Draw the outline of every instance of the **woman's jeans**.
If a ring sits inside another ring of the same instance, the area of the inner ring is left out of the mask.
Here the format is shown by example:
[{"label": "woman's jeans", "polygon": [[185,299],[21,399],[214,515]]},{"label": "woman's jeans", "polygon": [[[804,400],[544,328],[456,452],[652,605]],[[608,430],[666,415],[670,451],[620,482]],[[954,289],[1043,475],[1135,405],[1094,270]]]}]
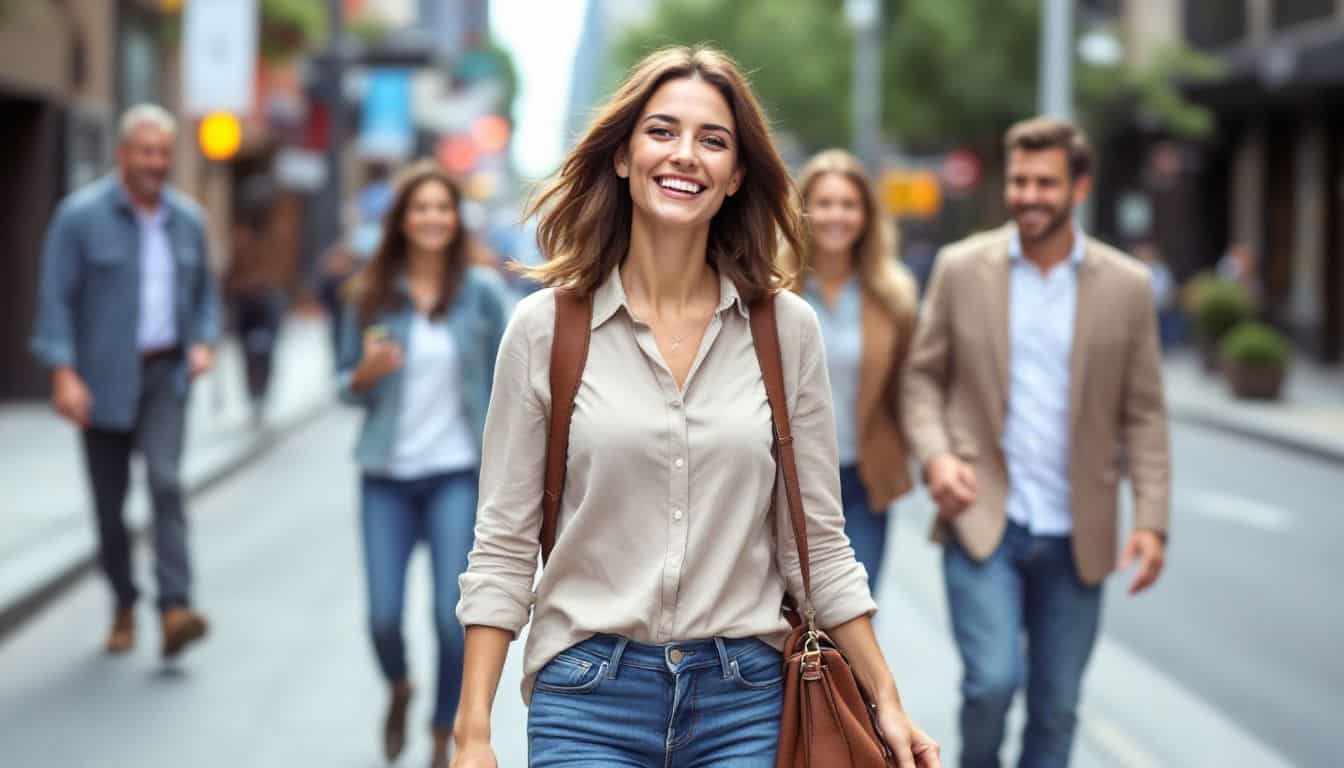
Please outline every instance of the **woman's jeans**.
[{"label": "woman's jeans", "polygon": [[857,559],[867,571],[869,588],[875,594],[884,557],[888,525],[888,515],[885,510],[873,511],[869,505],[866,489],[861,479],[856,464],[840,468],[842,506],[845,520],[844,528],[854,550]]},{"label": "woman's jeans", "polygon": [[606,768],[615,766],[649,768],[774,768],[783,694],[781,653],[757,639],[715,639],[663,645],[640,644],[610,635],[599,635],[569,648],[550,661],[536,676],[528,722],[530,768]]},{"label": "woman's jeans", "polygon": [[371,632],[380,668],[389,683],[408,679],[402,620],[407,565],[416,543],[423,537],[429,543],[434,589],[434,613],[439,649],[439,664],[433,726],[452,728],[459,703],[465,638],[455,613],[460,591],[457,578],[466,568],[473,539],[478,490],[478,471],[473,469],[404,480],[364,475],[362,481],[362,522]]}]

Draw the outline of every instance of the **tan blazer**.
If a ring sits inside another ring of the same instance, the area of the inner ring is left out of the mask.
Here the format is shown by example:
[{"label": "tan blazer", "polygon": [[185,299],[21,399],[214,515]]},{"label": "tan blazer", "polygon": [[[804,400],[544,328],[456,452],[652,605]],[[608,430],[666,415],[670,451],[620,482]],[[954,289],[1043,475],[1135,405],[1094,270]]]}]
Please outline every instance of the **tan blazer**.
[{"label": "tan blazer", "polygon": [[[1117,487],[1122,465],[1127,464],[1133,488],[1136,527],[1165,532],[1168,526],[1170,477],[1168,433],[1154,304],[1146,269],[1135,259],[1089,238],[1078,270],[1076,314],[1070,369],[1071,458],[1070,471],[1074,558],[1080,577],[1087,584],[1098,584],[1115,566],[1117,550]],[[941,541],[950,533],[977,559],[987,558],[997,547],[1005,529],[1009,480],[1001,444],[1009,387],[1010,335],[1010,227],[1005,227],[950,245],[940,253],[905,368],[903,387],[903,422],[919,465],[948,451],[973,465],[978,485],[977,501],[952,523],[936,523],[934,538]]]},{"label": "tan blazer", "polygon": [[914,329],[914,316],[898,315],[865,289],[861,299],[862,346],[856,419],[860,431],[858,439],[858,472],[865,488],[872,512],[883,514],[891,502],[912,489],[913,483],[909,470],[907,449],[901,425],[901,391],[902,367]]}]

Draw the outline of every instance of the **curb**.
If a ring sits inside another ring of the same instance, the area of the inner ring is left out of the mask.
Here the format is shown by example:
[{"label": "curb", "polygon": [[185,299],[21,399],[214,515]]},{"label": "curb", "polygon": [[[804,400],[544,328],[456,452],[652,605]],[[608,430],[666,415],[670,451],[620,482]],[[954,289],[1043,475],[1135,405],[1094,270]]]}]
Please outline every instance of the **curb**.
[{"label": "curb", "polygon": [[[14,590],[14,594],[0,594],[0,647],[8,636],[97,566],[97,546],[92,530],[81,527],[77,532],[59,537],[53,546],[62,551],[51,558],[63,561],[59,565],[33,569],[43,571],[28,584]],[[334,404],[334,392],[328,391],[312,403],[298,408],[286,418],[279,419],[276,424],[260,429],[238,449],[221,459],[210,462],[192,476],[183,478],[184,496],[189,499],[206,491],[265,456],[286,437],[314,421]],[[133,546],[140,543],[149,525],[148,519],[138,522],[128,521]]]},{"label": "curb", "polygon": [[1259,441],[1279,448],[1314,457],[1323,461],[1344,464],[1344,440],[1279,428],[1259,423],[1253,418],[1231,418],[1194,406],[1170,406],[1170,415],[1173,420],[1219,431],[1240,437]]}]

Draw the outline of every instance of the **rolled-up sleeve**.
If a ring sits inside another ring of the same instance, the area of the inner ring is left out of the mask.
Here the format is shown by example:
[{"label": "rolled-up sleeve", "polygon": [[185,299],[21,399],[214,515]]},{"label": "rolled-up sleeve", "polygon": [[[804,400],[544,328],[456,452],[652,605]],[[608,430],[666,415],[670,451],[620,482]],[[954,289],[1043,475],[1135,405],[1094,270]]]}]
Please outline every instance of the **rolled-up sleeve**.
[{"label": "rolled-up sleeve", "polygon": [[[799,482],[806,518],[813,603],[818,624],[824,628],[837,626],[860,616],[871,615],[878,610],[868,588],[866,570],[857,560],[845,532],[840,490],[839,461],[831,393],[818,322],[810,311],[798,331],[801,367],[789,414]],[[776,484],[774,505],[777,530],[777,559],[790,593],[800,605],[804,605],[804,588],[782,473]]]},{"label": "rolled-up sleeve", "polygon": [[75,218],[68,204],[62,204],[49,227],[43,246],[38,293],[38,309],[30,349],[38,361],[49,370],[75,365],[74,338],[74,306],[82,264]]},{"label": "rolled-up sleeve", "polygon": [[480,625],[509,630],[516,636],[528,622],[534,599],[533,582],[537,567],[548,414],[532,382],[531,362],[536,301],[521,305],[504,332],[495,367],[493,390],[485,424],[482,452],[479,501],[474,545],[466,572],[460,578],[461,598],[457,608],[457,617],[463,626]]}]

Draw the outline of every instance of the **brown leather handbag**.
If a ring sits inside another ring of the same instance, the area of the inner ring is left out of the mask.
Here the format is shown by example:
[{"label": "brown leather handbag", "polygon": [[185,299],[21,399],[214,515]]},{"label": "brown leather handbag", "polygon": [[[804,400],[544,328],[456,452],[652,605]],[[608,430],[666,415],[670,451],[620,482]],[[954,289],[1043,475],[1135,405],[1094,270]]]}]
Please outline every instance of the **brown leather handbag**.
[{"label": "brown leather handbag", "polygon": [[[804,606],[801,619],[786,599],[785,614],[793,627],[786,640],[783,654],[785,686],[776,768],[888,768],[897,765],[895,757],[879,736],[874,709],[859,686],[847,659],[824,632],[816,627],[812,598],[806,522],[792,444],[773,295],[768,295],[750,304],[750,327],[772,414],[777,460],[781,466],[804,586]],[[547,562],[554,545],[566,471],[570,419],[586,360],[591,329],[592,298],[566,289],[555,291],[556,311],[550,370],[551,403],[543,499],[543,520],[540,534],[543,563]]]}]

